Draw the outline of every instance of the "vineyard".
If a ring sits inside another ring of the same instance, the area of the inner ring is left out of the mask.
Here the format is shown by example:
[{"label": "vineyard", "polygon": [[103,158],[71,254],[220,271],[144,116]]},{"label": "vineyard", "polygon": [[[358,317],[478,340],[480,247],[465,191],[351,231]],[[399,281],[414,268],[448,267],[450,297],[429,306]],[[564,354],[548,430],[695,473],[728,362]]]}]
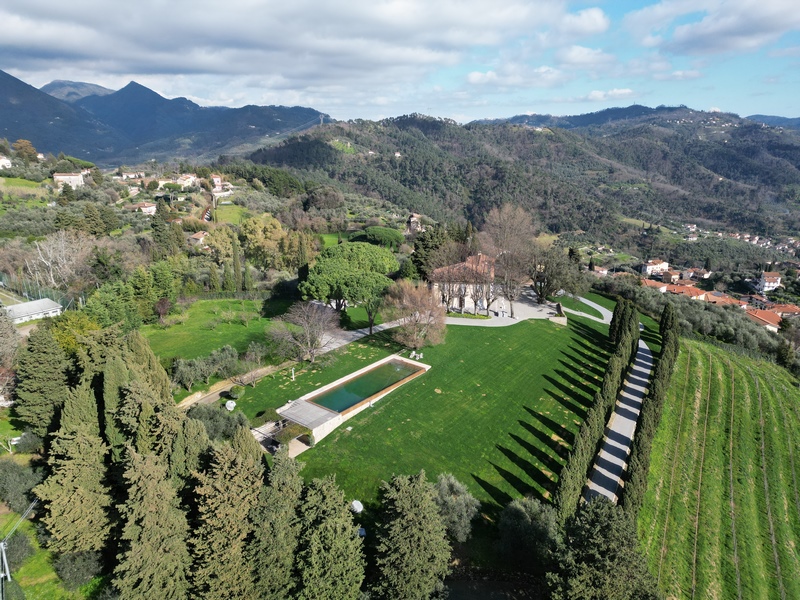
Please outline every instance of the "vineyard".
[{"label": "vineyard", "polygon": [[719,598],[723,599],[800,598],[800,394],[787,373],[774,365],[741,357],[699,342],[683,341],[658,432],[654,439],[648,489],[638,523],[640,536],[651,570],[668,598],[691,599]]}]

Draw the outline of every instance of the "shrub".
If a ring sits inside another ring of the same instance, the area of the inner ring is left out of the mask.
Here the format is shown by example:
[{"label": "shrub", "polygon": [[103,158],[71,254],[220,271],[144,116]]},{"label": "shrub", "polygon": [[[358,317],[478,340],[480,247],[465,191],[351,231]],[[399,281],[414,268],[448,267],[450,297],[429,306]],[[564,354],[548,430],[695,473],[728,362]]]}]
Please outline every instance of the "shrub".
[{"label": "shrub", "polygon": [[31,491],[42,479],[42,474],[27,466],[22,466],[9,459],[0,459],[0,499],[6,503],[13,512],[24,513],[31,501]]},{"label": "shrub", "polygon": [[552,505],[543,503],[531,496],[514,500],[503,509],[498,526],[500,537],[500,553],[512,564],[525,571],[546,571],[553,561],[553,554],[560,537],[560,530],[557,511]]},{"label": "shrub", "polygon": [[229,391],[228,395],[233,399],[239,399],[244,395],[245,389],[242,385],[234,385]]},{"label": "shrub", "polygon": [[102,565],[99,552],[83,551],[82,552],[68,553],[60,555],[53,563],[56,572],[66,588],[70,590],[75,590],[84,585],[101,572]]},{"label": "shrub", "polygon": [[43,441],[41,437],[30,431],[25,431],[15,447],[17,452],[25,454],[30,454],[38,452],[42,447]]},{"label": "shrub", "polygon": [[16,531],[7,542],[6,551],[7,558],[11,571],[14,571],[20,567],[26,559],[33,555],[35,551],[30,542],[29,537],[20,531]]},{"label": "shrub", "polygon": [[188,417],[199,420],[205,425],[207,433],[212,440],[231,440],[239,427],[249,427],[249,423],[245,415],[238,411],[232,412],[228,411],[222,407],[214,404],[196,405],[187,412]]}]

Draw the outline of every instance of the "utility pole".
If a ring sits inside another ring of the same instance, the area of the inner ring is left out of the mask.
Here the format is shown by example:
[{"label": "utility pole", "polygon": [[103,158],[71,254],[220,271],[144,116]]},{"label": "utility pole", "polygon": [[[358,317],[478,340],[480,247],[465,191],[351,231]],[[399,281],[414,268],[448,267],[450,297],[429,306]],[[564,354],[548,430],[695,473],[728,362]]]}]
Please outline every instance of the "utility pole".
[{"label": "utility pole", "polygon": [[0,543],[0,600],[6,600],[5,587],[6,580],[11,580],[11,569],[7,559],[6,550],[8,541],[22,522],[26,519],[38,502],[38,500],[34,500],[27,509],[4,539]]}]

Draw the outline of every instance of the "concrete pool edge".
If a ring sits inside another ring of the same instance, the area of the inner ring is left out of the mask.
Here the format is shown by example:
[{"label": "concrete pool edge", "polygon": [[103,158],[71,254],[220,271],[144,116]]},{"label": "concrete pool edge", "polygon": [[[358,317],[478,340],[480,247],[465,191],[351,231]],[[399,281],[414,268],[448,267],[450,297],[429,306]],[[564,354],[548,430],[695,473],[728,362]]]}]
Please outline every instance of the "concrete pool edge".
[{"label": "concrete pool edge", "polygon": [[[427,372],[431,366],[409,358],[404,357],[397,353],[383,358],[287,403],[276,411],[280,416],[311,429],[315,441],[319,441],[330,433],[347,420],[358,414],[402,385]],[[415,366],[417,370],[401,380],[390,385],[375,394],[340,412],[328,408],[315,403],[313,399],[332,389],[342,385],[384,364],[393,361],[398,361]]]}]

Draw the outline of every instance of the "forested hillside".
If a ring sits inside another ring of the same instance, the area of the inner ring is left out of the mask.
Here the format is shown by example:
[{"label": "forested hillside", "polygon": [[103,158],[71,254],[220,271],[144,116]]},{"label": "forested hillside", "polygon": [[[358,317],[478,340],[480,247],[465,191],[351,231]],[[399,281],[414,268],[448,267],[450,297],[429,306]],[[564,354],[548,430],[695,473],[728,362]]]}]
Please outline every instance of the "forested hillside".
[{"label": "forested hillside", "polygon": [[800,138],[793,132],[770,128],[729,114],[697,112],[684,107],[653,109],[619,109],[593,115],[552,120],[557,126],[518,124],[514,120],[464,125],[414,114],[377,122],[361,121],[331,124],[251,155],[254,161],[324,175],[360,192],[376,194],[410,210],[423,212],[437,219],[466,218],[478,225],[491,207],[509,201],[538,213],[542,227],[555,232],[582,230],[613,235],[618,214],[658,222],[706,221],[729,229],[743,229],[764,234],[788,233],[800,226]]}]

